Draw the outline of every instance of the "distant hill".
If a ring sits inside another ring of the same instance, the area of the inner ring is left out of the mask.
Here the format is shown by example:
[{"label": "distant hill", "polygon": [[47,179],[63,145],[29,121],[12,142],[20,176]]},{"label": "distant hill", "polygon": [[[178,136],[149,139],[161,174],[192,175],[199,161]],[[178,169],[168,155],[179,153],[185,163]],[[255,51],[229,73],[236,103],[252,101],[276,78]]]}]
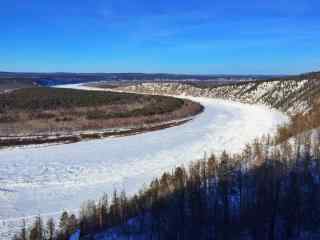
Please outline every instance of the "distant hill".
[{"label": "distant hill", "polygon": [[17,77],[19,78],[13,77],[3,77],[1,78],[0,79],[0,93],[6,90],[10,90],[20,88],[24,88],[33,87],[37,86],[37,81],[36,83],[35,79],[29,78],[25,78]]},{"label": "distant hill", "polygon": [[260,80],[269,79],[275,76],[259,75],[221,75],[223,74],[214,75],[183,74],[151,73],[153,74],[141,73],[66,73],[62,72],[52,73],[29,73],[21,72],[17,73],[13,72],[0,72],[0,81],[14,79],[18,81],[22,78],[24,83],[26,79],[30,79],[39,85],[46,86],[54,85],[59,84],[78,83],[82,82],[105,81],[214,81],[218,82],[231,81],[256,80]]},{"label": "distant hill", "polygon": [[299,75],[301,77],[299,78],[306,79],[316,79],[320,80],[320,71],[316,71],[318,72],[312,72]]}]

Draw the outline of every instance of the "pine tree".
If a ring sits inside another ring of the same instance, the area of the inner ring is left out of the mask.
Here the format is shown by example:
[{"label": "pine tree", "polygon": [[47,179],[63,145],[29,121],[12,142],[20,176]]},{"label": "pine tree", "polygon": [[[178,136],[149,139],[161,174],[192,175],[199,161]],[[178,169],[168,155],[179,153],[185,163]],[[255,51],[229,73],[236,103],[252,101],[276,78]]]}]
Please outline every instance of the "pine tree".
[{"label": "pine tree", "polygon": [[28,238],[27,230],[26,227],[26,223],[25,219],[23,219],[22,226],[20,233],[15,235],[14,238],[14,240],[27,240]]},{"label": "pine tree", "polygon": [[223,223],[221,226],[221,234],[222,239],[230,239],[230,229],[228,229],[230,224],[230,201],[229,203],[230,193],[231,175],[230,168],[229,163],[230,165],[230,160],[228,154],[224,151],[221,156],[220,161],[218,172],[219,185],[218,186],[221,197],[223,213]]},{"label": "pine tree", "polygon": [[69,215],[67,211],[64,211],[61,216],[60,219],[59,226],[61,235],[60,233],[60,239],[67,239],[68,237],[68,233],[69,219]]},{"label": "pine tree", "polygon": [[53,240],[55,236],[55,224],[53,219],[51,217],[47,222],[47,239],[49,240]]},{"label": "pine tree", "polygon": [[42,220],[40,216],[37,216],[35,221],[31,229],[30,234],[30,240],[43,240],[44,234],[44,232]]}]

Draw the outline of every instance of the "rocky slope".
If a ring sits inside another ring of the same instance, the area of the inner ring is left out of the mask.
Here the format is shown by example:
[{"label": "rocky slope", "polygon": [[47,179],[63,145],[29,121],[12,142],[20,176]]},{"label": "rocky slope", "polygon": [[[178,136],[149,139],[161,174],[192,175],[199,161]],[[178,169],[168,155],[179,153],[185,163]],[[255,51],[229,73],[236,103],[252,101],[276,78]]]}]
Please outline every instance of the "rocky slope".
[{"label": "rocky slope", "polygon": [[319,102],[320,98],[320,81],[316,78],[308,78],[308,75],[301,75],[307,78],[300,78],[285,79],[269,81],[262,81],[236,84],[220,86],[208,88],[203,88],[181,83],[147,83],[117,88],[120,90],[143,93],[156,94],[179,95],[198,96],[214,98],[219,98],[253,104],[264,104],[274,108],[276,108],[291,115],[302,112],[308,112],[315,103]]}]

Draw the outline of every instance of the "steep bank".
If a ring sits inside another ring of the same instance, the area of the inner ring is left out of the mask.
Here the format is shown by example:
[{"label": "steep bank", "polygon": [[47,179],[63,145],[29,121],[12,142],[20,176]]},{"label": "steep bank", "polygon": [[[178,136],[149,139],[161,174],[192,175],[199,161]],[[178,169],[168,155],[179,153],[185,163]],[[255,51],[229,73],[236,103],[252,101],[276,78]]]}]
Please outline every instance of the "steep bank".
[{"label": "steep bank", "polygon": [[198,97],[218,98],[252,104],[263,104],[278,109],[291,115],[303,112],[305,113],[309,111],[313,106],[319,102],[320,96],[320,82],[317,78],[307,75],[298,79],[286,79],[270,81],[259,81],[255,82],[234,84],[207,88],[208,87],[203,88],[188,84],[180,83],[147,83],[117,88],[120,90],[132,92],[155,94],[178,95],[184,95]]}]

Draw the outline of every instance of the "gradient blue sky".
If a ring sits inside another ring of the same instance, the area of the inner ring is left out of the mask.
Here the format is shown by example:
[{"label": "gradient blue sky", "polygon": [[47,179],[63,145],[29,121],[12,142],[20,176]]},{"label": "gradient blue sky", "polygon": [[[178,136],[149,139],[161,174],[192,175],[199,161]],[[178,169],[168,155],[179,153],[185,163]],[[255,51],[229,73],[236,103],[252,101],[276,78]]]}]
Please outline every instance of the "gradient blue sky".
[{"label": "gradient blue sky", "polygon": [[264,74],[279,73],[296,73],[320,69],[320,0],[189,0],[183,1],[169,0],[12,0],[0,0],[0,70],[13,71],[62,71],[85,72],[159,72],[182,73],[200,73],[204,74],[225,73],[243,74],[252,73]]}]

